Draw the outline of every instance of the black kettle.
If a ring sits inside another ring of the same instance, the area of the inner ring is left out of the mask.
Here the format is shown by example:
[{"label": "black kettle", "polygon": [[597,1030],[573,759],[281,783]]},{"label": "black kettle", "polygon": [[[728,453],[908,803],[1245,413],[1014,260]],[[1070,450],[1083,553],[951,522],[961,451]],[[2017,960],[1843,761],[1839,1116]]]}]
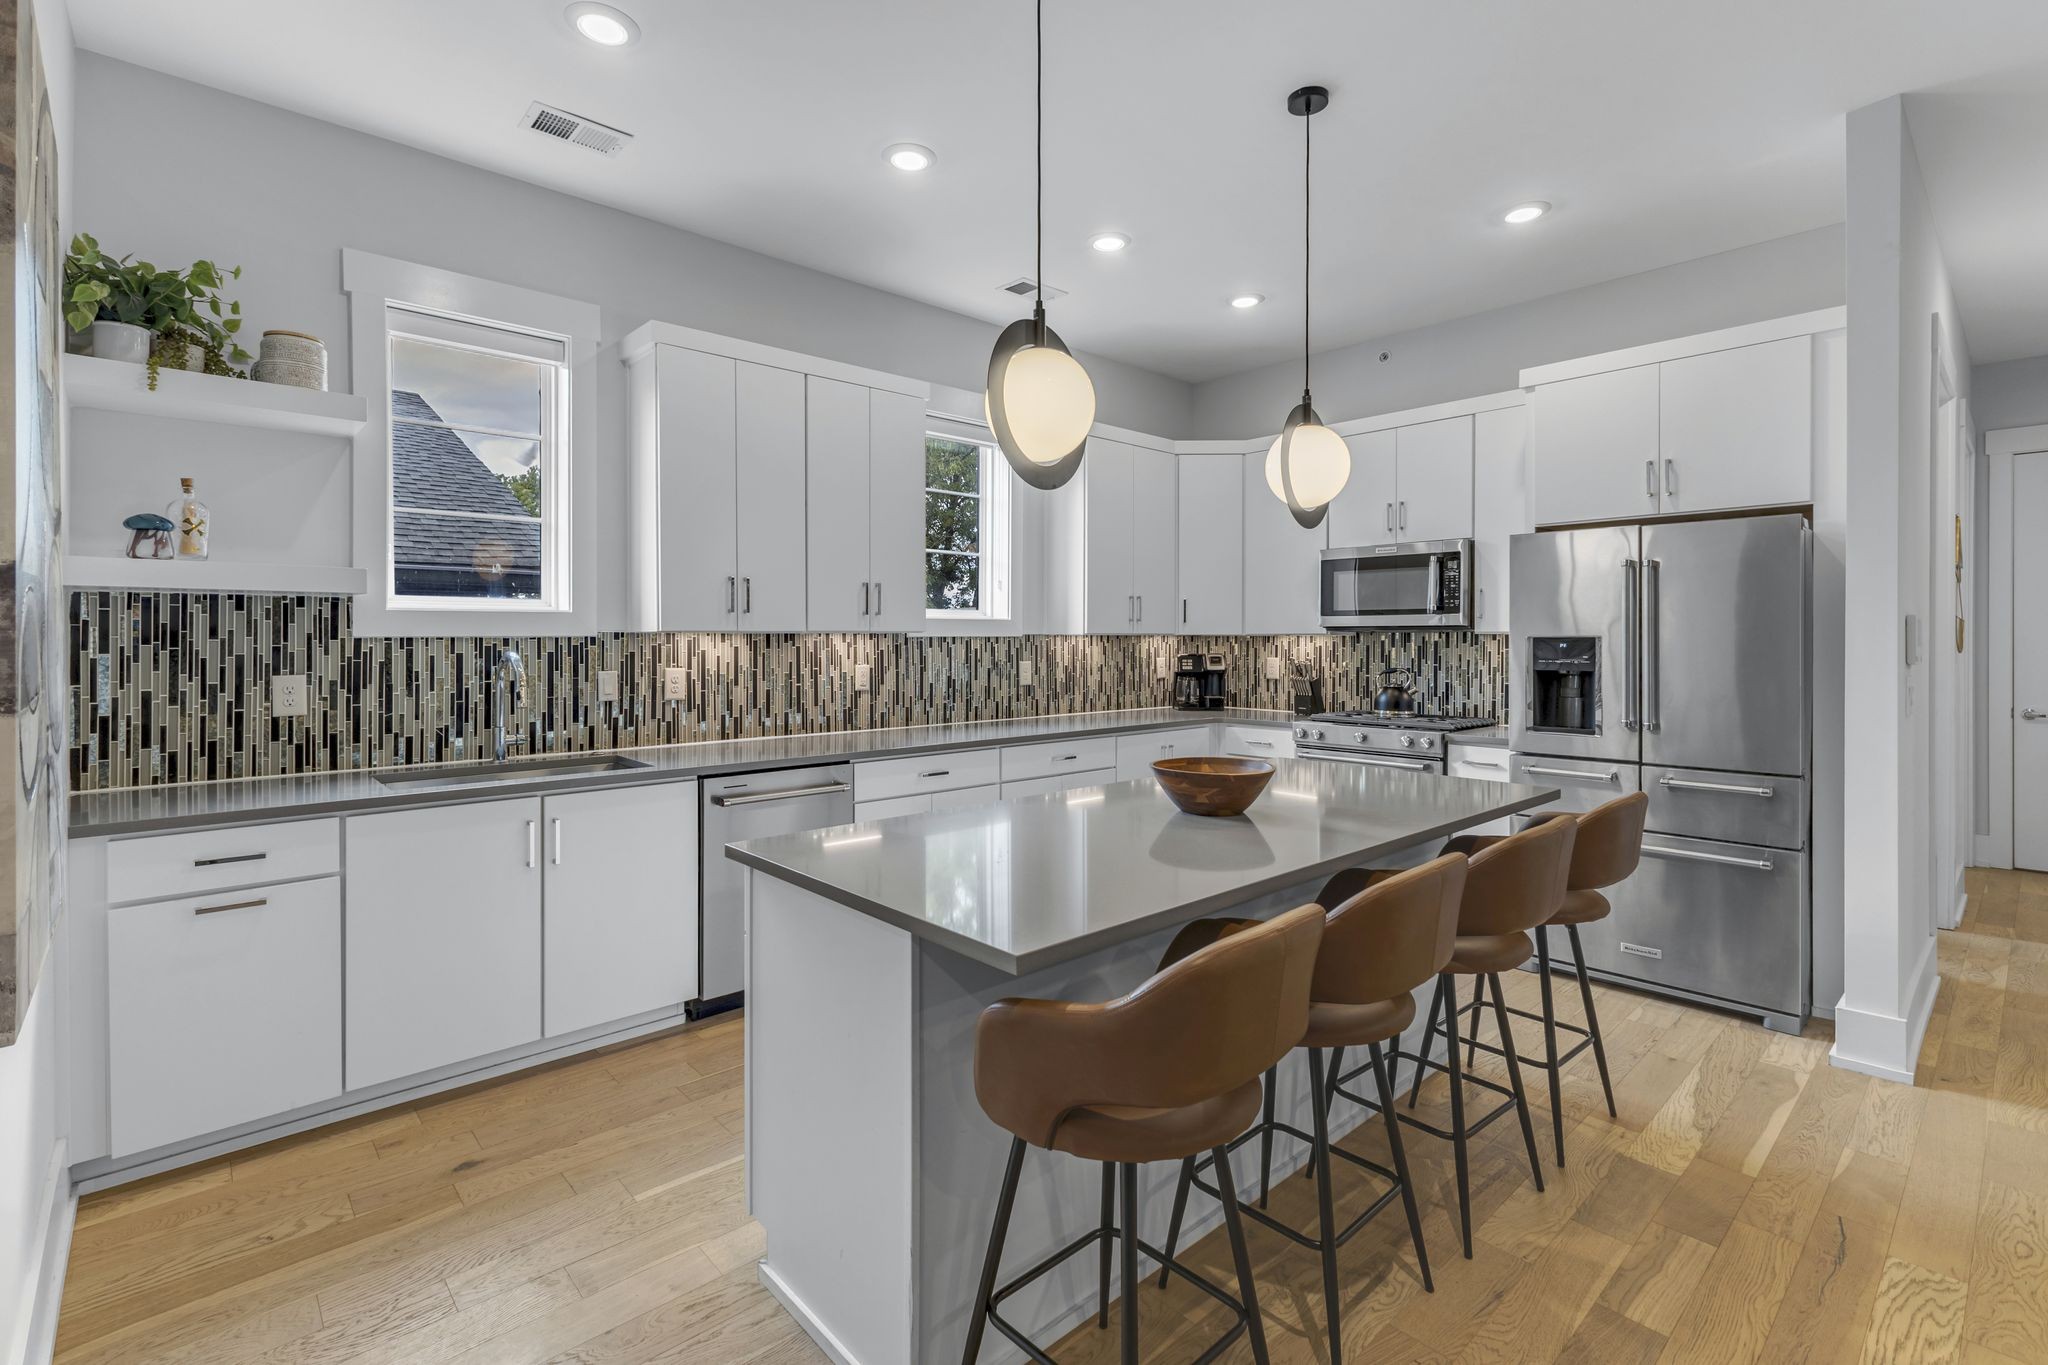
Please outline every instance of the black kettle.
[{"label": "black kettle", "polygon": [[1412,669],[1404,667],[1391,667],[1381,671],[1382,686],[1374,698],[1373,710],[1382,715],[1416,713],[1417,699],[1413,689],[1415,675]]}]

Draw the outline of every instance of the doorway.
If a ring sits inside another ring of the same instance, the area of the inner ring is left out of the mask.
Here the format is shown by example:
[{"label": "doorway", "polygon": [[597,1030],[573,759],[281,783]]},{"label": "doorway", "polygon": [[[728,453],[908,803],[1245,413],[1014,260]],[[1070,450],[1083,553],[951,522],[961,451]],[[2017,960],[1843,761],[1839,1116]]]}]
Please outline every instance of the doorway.
[{"label": "doorway", "polygon": [[2048,520],[2048,425],[1991,432],[1986,437],[1989,521],[1988,736],[1990,817],[1985,862],[2048,872],[2048,541],[2037,532]]}]

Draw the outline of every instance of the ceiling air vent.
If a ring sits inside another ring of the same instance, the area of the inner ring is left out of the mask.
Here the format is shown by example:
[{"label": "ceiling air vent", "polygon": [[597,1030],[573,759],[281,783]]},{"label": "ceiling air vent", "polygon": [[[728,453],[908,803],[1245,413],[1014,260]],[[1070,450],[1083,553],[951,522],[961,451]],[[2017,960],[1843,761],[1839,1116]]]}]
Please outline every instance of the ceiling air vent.
[{"label": "ceiling air vent", "polygon": [[[1037,287],[1034,281],[1027,277],[1021,277],[1000,287],[1004,292],[1021,297],[1031,297],[1036,293]],[[1048,286],[1043,290],[1043,297],[1047,299],[1057,299],[1064,296],[1067,291]]]},{"label": "ceiling air vent", "polygon": [[525,127],[550,137],[609,156],[616,155],[632,138],[631,134],[557,108],[534,101],[525,114]]}]

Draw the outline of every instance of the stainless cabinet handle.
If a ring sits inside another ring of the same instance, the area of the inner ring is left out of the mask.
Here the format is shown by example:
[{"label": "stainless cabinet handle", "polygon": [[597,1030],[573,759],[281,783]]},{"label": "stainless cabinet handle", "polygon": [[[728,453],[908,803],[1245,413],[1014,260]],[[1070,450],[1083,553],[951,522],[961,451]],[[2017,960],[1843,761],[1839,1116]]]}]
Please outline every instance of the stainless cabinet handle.
[{"label": "stainless cabinet handle", "polygon": [[[1340,761],[1366,766],[1373,766],[1414,771],[1431,771],[1435,768],[1434,764],[1405,760],[1356,756],[1347,756]],[[1327,755],[1318,755],[1318,757],[1327,757]]]},{"label": "stainless cabinet handle", "polygon": [[1051,761],[1077,761],[1081,755],[1075,754],[1066,754],[1062,755],[1051,756]]},{"label": "stainless cabinet handle", "polygon": [[259,861],[267,859],[267,852],[257,852],[247,854],[227,855],[193,860],[193,867],[203,867]]},{"label": "stainless cabinet handle", "polygon": [[1667,458],[1664,462],[1664,492],[1666,497],[1677,496],[1678,486],[1675,471],[1675,460]]},{"label": "stainless cabinet handle", "polygon": [[1497,770],[1505,769],[1506,764],[1468,757],[1460,757],[1455,761],[1468,766],[1474,766]]},{"label": "stainless cabinet handle", "polygon": [[934,778],[950,775],[950,770],[940,769],[942,770],[932,770],[920,772],[916,775],[921,779]]},{"label": "stainless cabinet handle", "polygon": [[729,614],[736,612],[736,578],[728,575],[725,580],[727,585],[727,597],[725,611]]},{"label": "stainless cabinet handle", "polygon": [[733,807],[765,803],[818,795],[835,794],[851,790],[848,783],[828,783],[814,786],[738,796],[715,795],[711,798],[714,805],[722,807]]},{"label": "stainless cabinet handle", "polygon": [[552,843],[551,862],[556,865],[560,865],[562,861],[562,822],[560,818],[553,818],[551,822],[551,837]]},{"label": "stainless cabinet handle", "polygon": [[881,616],[883,609],[882,603],[883,599],[882,593],[884,587],[879,580],[874,583],[874,615]]},{"label": "stainless cabinet handle", "polygon": [[1657,497],[1656,463],[1654,459],[1646,459],[1645,466],[1646,496],[1653,500]]},{"label": "stainless cabinet handle", "polygon": [[1561,769],[1531,764],[1524,767],[1523,771],[1527,774],[1571,778],[1616,783],[1619,778],[1618,770],[1611,769],[1603,773]]},{"label": "stainless cabinet handle", "polygon": [[1644,696],[1643,707],[1643,729],[1648,732],[1658,732],[1661,726],[1660,675],[1660,561],[1646,558],[1643,563],[1644,628],[1641,646]]},{"label": "stainless cabinet handle", "polygon": [[206,915],[242,909],[263,907],[268,904],[266,897],[211,906],[197,907],[192,912],[196,915]]},{"label": "stainless cabinet handle", "polygon": [[1625,639],[1624,644],[1626,683],[1623,694],[1623,725],[1626,730],[1635,731],[1639,728],[1638,701],[1641,689],[1639,631],[1640,605],[1640,586],[1637,560],[1623,559],[1625,598]]},{"label": "stainless cabinet handle", "polygon": [[751,614],[751,577],[742,577],[743,594],[742,599],[742,614]]},{"label": "stainless cabinet handle", "polygon": [[1681,860],[1694,861],[1749,868],[1768,872],[1775,868],[1771,859],[1753,859],[1689,850],[1683,850],[1644,843],[1640,848],[1643,854]]},{"label": "stainless cabinet handle", "polygon": [[1774,788],[1767,786],[1758,786],[1696,781],[1665,776],[1660,779],[1660,785],[1669,788],[1687,790],[1752,796],[1762,798],[1774,797]]},{"label": "stainless cabinet handle", "polygon": [[1475,619],[1485,619],[1485,591],[1483,587],[1477,587],[1475,591]]},{"label": "stainless cabinet handle", "polygon": [[1273,741],[1252,739],[1246,739],[1241,742],[1249,747],[1261,747],[1272,748],[1276,746]]},{"label": "stainless cabinet handle", "polygon": [[1188,599],[1183,598],[1183,610],[1182,621],[1183,625],[1187,624],[1188,618]]},{"label": "stainless cabinet handle", "polygon": [[1386,510],[1385,529],[1390,535],[1394,530],[1394,511],[1393,504],[1391,501],[1386,504]]},{"label": "stainless cabinet handle", "polygon": [[863,582],[861,586],[861,615],[866,616],[871,614],[870,606],[869,583]]},{"label": "stainless cabinet handle", "polygon": [[1143,596],[1141,594],[1137,596],[1137,620],[1142,624],[1144,617]]},{"label": "stainless cabinet handle", "polygon": [[1401,500],[1398,504],[1398,528],[1405,531],[1407,521],[1405,500]]},{"label": "stainless cabinet handle", "polygon": [[532,820],[526,821],[527,841],[526,867],[530,869],[536,867],[537,853],[537,822]]}]

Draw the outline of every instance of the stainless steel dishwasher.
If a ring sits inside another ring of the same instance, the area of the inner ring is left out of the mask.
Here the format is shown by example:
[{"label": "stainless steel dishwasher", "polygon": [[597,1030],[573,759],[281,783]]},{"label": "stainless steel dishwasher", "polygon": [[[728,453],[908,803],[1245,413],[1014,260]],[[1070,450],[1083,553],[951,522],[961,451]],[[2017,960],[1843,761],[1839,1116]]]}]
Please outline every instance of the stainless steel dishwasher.
[{"label": "stainless steel dishwasher", "polygon": [[744,868],[724,855],[724,846],[732,842],[851,823],[854,817],[850,764],[725,775],[700,782],[699,992],[689,1011],[693,1017],[739,1004],[744,984]]}]

